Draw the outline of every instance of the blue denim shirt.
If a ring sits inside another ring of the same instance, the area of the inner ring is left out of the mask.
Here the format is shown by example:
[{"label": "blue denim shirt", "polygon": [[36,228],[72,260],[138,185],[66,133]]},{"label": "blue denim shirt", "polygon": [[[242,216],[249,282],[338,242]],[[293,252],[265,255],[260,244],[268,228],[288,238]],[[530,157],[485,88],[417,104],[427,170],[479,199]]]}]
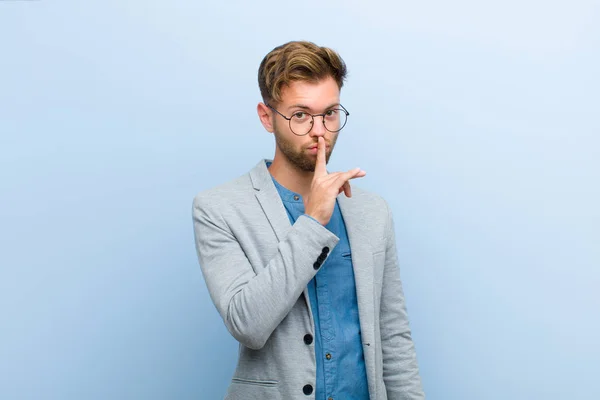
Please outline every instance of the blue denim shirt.
[{"label": "blue denim shirt", "polygon": [[[337,200],[332,217],[326,228],[341,239],[340,240],[315,276],[308,284],[308,289],[315,326],[315,350],[317,370],[315,394],[315,400],[369,400],[369,395],[360,330],[355,282],[349,242],[341,212]],[[301,195],[293,192],[282,186],[273,178],[275,184],[292,225],[299,216],[304,214],[304,203]]]}]

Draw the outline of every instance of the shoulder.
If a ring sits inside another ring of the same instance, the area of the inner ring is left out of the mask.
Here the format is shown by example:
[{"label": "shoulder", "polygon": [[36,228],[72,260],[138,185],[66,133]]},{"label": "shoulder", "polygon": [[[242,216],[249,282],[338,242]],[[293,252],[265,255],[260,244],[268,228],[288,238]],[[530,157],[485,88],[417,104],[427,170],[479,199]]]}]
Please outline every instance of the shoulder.
[{"label": "shoulder", "polygon": [[[388,203],[381,195],[375,192],[364,189],[355,185],[352,185],[352,201],[354,202],[367,212],[374,214],[382,214],[387,215],[390,211]],[[343,192],[341,195],[344,196]]]},{"label": "shoulder", "polygon": [[232,205],[238,202],[242,202],[247,201],[248,193],[252,193],[254,191],[249,173],[245,173],[245,174],[221,184],[197,193],[194,197],[193,204],[194,209],[204,209],[221,208],[228,205]]}]

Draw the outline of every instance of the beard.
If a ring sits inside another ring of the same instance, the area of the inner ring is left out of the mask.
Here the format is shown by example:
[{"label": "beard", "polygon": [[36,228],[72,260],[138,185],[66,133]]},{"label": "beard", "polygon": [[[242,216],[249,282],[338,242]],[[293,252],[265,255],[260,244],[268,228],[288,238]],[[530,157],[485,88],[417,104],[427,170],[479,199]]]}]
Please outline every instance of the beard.
[{"label": "beard", "polygon": [[[274,133],[277,146],[292,166],[299,170],[306,172],[315,172],[316,156],[311,155],[306,148],[297,148],[297,145],[291,140],[274,125]],[[337,139],[337,134],[331,139],[329,152],[326,152],[326,163],[328,163],[336,141]],[[290,132],[286,135],[294,134]]]}]

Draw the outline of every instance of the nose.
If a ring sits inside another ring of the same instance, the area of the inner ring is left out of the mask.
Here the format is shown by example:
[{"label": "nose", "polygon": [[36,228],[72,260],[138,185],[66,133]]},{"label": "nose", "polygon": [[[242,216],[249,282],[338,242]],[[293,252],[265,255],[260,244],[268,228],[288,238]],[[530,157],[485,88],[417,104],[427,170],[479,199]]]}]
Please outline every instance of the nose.
[{"label": "nose", "polygon": [[313,118],[314,122],[311,130],[310,133],[311,136],[314,137],[324,136],[327,131],[324,125],[324,121],[323,117],[319,116],[317,116]]}]

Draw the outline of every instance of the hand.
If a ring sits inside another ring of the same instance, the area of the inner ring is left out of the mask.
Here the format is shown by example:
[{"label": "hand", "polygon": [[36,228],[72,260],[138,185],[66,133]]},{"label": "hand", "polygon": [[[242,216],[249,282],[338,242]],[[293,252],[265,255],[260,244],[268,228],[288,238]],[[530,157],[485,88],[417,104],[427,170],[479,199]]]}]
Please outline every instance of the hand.
[{"label": "hand", "polygon": [[323,138],[319,136],[318,141],[317,157],[314,174],[309,195],[305,196],[305,213],[319,221],[324,227],[330,221],[334,208],[337,195],[343,191],[347,197],[351,197],[350,179],[364,177],[367,173],[359,168],[355,168],[346,172],[337,172],[329,174],[326,169],[326,146]]}]

